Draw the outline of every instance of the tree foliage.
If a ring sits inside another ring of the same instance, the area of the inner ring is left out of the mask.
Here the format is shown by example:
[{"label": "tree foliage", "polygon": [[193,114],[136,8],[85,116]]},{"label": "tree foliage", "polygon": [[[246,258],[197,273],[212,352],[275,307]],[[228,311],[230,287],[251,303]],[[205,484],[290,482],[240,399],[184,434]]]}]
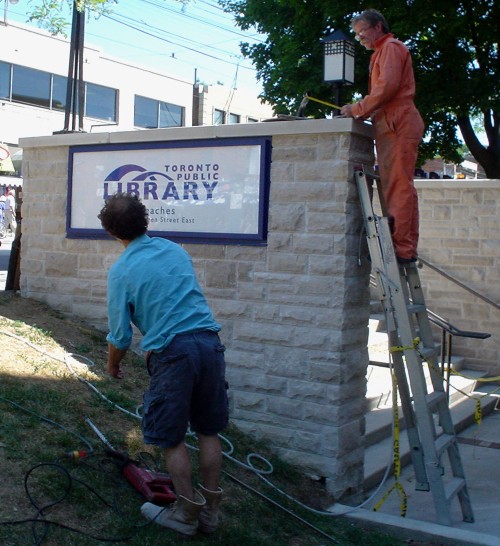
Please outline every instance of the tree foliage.
[{"label": "tree foliage", "polygon": [[74,7],[81,12],[86,11],[92,13],[96,16],[109,12],[112,4],[118,3],[118,0],[32,0],[28,14],[28,21],[36,21],[40,27],[47,30],[54,35],[61,34],[66,35],[66,31],[69,26],[69,20],[68,15]]},{"label": "tree foliage", "polygon": [[[439,155],[450,161],[460,161],[459,129],[468,148],[490,178],[500,178],[500,1],[491,0],[379,0],[376,7],[387,17],[393,33],[407,44],[412,54],[417,82],[416,103],[426,122],[427,130],[420,151],[421,160]],[[263,98],[274,106],[276,113],[290,112],[297,109],[304,93],[326,101],[332,101],[332,88],[324,83],[322,74],[323,56],[320,39],[338,28],[349,34],[351,16],[370,6],[359,0],[219,0],[225,11],[232,13],[238,26],[246,31],[254,29],[267,37],[263,43],[242,43],[242,53],[252,59],[264,89]],[[369,53],[359,46],[356,52],[356,83],[344,91],[348,101],[357,93],[366,95]],[[319,117],[327,114],[328,108],[317,103],[308,103],[307,114]],[[488,140],[486,145],[477,137],[482,131]],[[483,131],[477,129],[477,119],[482,121]]]}]

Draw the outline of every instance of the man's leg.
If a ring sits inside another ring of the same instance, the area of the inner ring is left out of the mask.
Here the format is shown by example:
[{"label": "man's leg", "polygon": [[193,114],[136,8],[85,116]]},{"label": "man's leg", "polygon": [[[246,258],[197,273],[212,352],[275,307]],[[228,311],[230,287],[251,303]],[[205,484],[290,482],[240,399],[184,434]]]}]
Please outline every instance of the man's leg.
[{"label": "man's leg", "polygon": [[199,530],[205,533],[212,533],[216,531],[220,522],[220,504],[222,499],[223,491],[219,486],[222,462],[222,454],[220,441],[218,435],[212,435],[206,436],[198,434],[200,449],[199,462],[200,460],[200,471],[202,482],[199,487],[206,500],[206,504],[200,513],[199,518]]},{"label": "man's leg", "polygon": [[194,500],[194,493],[192,483],[192,469],[191,462],[187,447],[184,442],[182,442],[174,447],[165,449],[165,457],[167,469],[174,486],[177,495],[181,495],[190,500]]},{"label": "man's leg", "polygon": [[377,137],[377,156],[383,192],[386,203],[388,215],[393,219],[392,237],[396,254],[401,258],[411,259],[417,255],[418,233],[418,198],[413,183],[413,173],[417,152],[418,142],[400,137],[394,133],[387,133]]},{"label": "man's leg", "polygon": [[174,447],[165,449],[166,464],[177,496],[177,502],[166,507],[159,506],[149,502],[144,503],[141,508],[142,515],[160,525],[192,537],[198,531],[200,513],[206,504],[205,497],[193,489],[191,479],[192,472],[190,459],[186,445],[182,442]]},{"label": "man's leg", "polygon": [[205,435],[198,434],[200,450],[199,456],[200,472],[204,487],[215,492],[218,489],[220,480],[222,461],[222,454],[220,441],[218,435],[205,436]]}]

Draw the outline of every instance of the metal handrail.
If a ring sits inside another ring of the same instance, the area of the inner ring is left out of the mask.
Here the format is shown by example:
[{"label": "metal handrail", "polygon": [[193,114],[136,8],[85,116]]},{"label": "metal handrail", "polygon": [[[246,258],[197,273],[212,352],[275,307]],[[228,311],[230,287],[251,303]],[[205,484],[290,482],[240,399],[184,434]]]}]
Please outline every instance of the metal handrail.
[{"label": "metal handrail", "polygon": [[472,331],[462,330],[450,323],[432,311],[427,308],[427,312],[429,319],[429,321],[436,325],[443,330],[444,330],[454,336],[481,339],[486,339],[492,336],[491,334],[482,332],[476,332]]},{"label": "metal handrail", "polygon": [[419,255],[418,260],[423,264],[427,266],[435,271],[439,274],[457,285],[497,309],[500,309],[500,305],[495,302],[486,296],[485,296],[454,277],[420,256]]},{"label": "metal handrail", "polygon": [[[478,332],[462,330],[444,319],[429,309],[427,307],[428,320],[437,326],[442,330],[448,333],[453,336],[474,338],[481,339],[486,339],[492,336],[490,333]],[[370,283],[372,287],[377,287],[376,281],[374,276],[370,274]]]},{"label": "metal handrail", "polygon": [[[429,321],[441,329],[441,344],[440,348],[441,364],[441,371],[446,384],[446,392],[449,398],[450,386],[452,359],[453,336],[481,339],[486,339],[491,337],[491,333],[469,331],[463,330],[455,326],[427,308],[426,310]],[[370,286],[377,287],[376,281],[374,276],[370,274]],[[419,258],[423,263],[425,262]]]}]

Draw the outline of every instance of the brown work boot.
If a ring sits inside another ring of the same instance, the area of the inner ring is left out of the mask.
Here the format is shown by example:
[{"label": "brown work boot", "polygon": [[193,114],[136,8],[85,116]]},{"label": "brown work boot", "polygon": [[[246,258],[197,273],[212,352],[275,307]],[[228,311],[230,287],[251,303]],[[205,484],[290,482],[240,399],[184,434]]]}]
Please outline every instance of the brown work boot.
[{"label": "brown work boot", "polygon": [[158,524],[176,531],[185,535],[192,536],[196,534],[198,527],[198,520],[201,510],[206,504],[205,498],[195,489],[195,501],[191,501],[185,497],[179,495],[176,502],[166,507],[158,506],[148,502],[143,504],[141,508],[142,514],[148,519],[153,521]]},{"label": "brown work boot", "polygon": [[202,509],[199,515],[199,524],[198,529],[204,533],[211,533],[215,532],[219,524],[220,514],[219,506],[222,498],[223,490],[219,487],[217,491],[212,491],[207,489],[200,484],[199,483],[199,488],[206,500],[206,504]]}]

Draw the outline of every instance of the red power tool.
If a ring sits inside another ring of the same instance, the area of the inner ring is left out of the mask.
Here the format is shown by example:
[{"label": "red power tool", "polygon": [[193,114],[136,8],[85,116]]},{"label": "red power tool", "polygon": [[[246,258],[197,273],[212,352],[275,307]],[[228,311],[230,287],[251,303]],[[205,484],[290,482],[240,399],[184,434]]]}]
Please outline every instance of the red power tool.
[{"label": "red power tool", "polygon": [[123,474],[132,486],[149,501],[158,505],[166,505],[175,502],[177,498],[172,489],[172,479],[166,474],[139,467],[139,463],[129,458],[127,454],[121,453],[114,449],[102,432],[95,426],[91,420],[87,418],[86,422],[91,427],[107,448],[107,454],[121,461]]}]

